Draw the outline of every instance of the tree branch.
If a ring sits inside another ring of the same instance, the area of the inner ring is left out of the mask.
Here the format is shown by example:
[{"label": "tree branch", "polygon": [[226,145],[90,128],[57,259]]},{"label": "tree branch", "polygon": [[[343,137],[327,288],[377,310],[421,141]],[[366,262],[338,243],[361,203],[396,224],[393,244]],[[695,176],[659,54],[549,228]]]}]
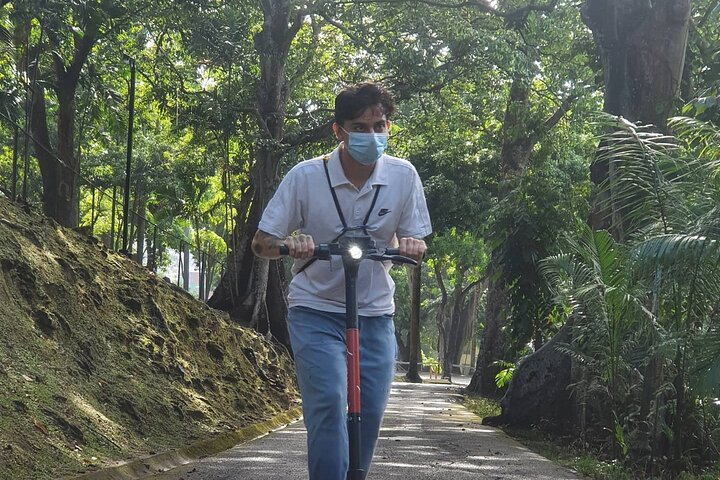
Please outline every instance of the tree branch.
[{"label": "tree branch", "polygon": [[321,28],[312,16],[310,16],[313,33],[312,41],[308,49],[304,58],[300,63],[295,71],[288,81],[289,91],[294,91],[297,84],[307,69],[307,65],[310,64],[315,53],[319,42],[319,37]]},{"label": "tree branch", "polygon": [[487,275],[486,275],[469,284],[463,289],[461,293],[461,296],[464,300],[464,298],[471,289],[477,285],[486,281],[487,279]]},{"label": "tree branch", "polygon": [[331,118],[314,128],[300,132],[298,134],[291,136],[286,136],[283,140],[284,151],[288,151],[298,146],[317,141],[328,137],[332,131],[332,125],[334,122],[334,118]]},{"label": "tree branch", "polygon": [[331,2],[329,3],[338,5],[345,4],[366,4],[389,3],[393,4],[410,3],[419,3],[431,6],[443,8],[454,8],[473,7],[485,12],[495,14],[502,14],[499,11],[486,2],[481,0],[470,0],[455,2],[447,2],[432,0],[354,0]]},{"label": "tree branch", "polygon": [[698,23],[697,22],[697,27],[698,29],[702,29],[709,19],[714,11],[720,4],[720,0],[715,0],[713,4],[708,7],[705,13]]},{"label": "tree branch", "polygon": [[562,118],[568,110],[577,97],[577,94],[571,94],[563,100],[561,104],[553,115],[543,122],[543,131],[548,131],[552,129]]},{"label": "tree branch", "polygon": [[345,26],[340,22],[330,17],[326,14],[321,12],[316,12],[316,14],[325,20],[329,24],[333,26],[339,30],[343,33],[354,42],[357,46],[361,46],[369,49],[366,42]]},{"label": "tree branch", "polygon": [[98,39],[99,27],[95,24],[93,24],[80,40],[78,45],[76,45],[74,55],[70,67],[65,71],[66,77],[64,80],[72,84],[76,84],[79,78],[82,69],[91,51]]},{"label": "tree branch", "polygon": [[442,296],[443,299],[447,299],[448,294],[442,277],[442,272],[437,262],[434,262],[434,269],[439,288],[440,288]]},{"label": "tree branch", "polygon": [[329,2],[330,5],[355,4],[370,4],[385,3],[398,4],[407,3],[416,4],[418,3],[441,8],[458,8],[471,7],[490,14],[513,21],[526,18],[531,12],[550,12],[555,9],[558,0],[551,0],[547,3],[543,4],[530,4],[517,9],[505,12],[491,6],[490,2],[483,0],[469,0],[454,2],[446,2],[435,0],[341,0],[334,2]]}]

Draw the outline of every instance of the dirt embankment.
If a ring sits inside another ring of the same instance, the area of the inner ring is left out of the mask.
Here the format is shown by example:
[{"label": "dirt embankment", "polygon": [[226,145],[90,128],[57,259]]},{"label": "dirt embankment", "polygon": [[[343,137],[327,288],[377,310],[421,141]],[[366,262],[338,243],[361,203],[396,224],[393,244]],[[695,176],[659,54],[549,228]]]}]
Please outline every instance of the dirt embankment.
[{"label": "dirt embankment", "polygon": [[178,447],[253,423],[288,408],[297,396],[289,357],[258,335],[231,324],[224,314],[213,310],[129,260],[104,248],[92,239],[61,227],[0,197],[0,479],[23,480],[57,478]]}]

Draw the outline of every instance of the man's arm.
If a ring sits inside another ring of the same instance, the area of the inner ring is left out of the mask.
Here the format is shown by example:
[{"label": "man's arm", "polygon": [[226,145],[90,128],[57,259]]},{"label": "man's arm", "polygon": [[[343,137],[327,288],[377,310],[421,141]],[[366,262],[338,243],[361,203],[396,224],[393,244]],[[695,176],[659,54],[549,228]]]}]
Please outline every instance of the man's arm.
[{"label": "man's arm", "polygon": [[303,259],[313,257],[315,246],[311,236],[302,234],[290,236],[283,239],[272,235],[258,229],[252,241],[252,249],[256,256],[271,260],[280,258],[279,247],[285,244],[288,248],[288,255],[293,258]]},{"label": "man's arm", "polygon": [[275,259],[280,258],[279,249],[280,245],[282,245],[282,239],[269,234],[258,229],[256,232],[252,241],[252,249],[256,256],[268,259]]}]

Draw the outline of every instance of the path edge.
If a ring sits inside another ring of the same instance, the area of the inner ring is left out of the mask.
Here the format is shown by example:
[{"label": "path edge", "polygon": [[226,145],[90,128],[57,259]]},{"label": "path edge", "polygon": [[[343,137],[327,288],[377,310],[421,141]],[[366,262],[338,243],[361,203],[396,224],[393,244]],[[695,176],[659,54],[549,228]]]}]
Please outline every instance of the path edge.
[{"label": "path edge", "polygon": [[63,477],[69,480],[140,480],[224,451],[241,444],[249,442],[292,423],[300,419],[302,415],[302,408],[298,406],[280,413],[266,420],[238,429],[177,449],[91,472],[71,477]]}]

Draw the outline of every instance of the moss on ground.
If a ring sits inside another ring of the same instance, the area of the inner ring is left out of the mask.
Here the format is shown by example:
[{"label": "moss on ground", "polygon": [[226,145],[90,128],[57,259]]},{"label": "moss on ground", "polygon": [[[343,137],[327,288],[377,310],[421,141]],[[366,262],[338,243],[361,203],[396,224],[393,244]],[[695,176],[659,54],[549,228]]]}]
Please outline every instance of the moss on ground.
[{"label": "moss on ground", "polygon": [[296,401],[297,393],[289,355],[255,333],[232,324],[224,313],[215,311],[128,259],[101,246],[93,239],[59,226],[0,197],[0,390],[0,479],[44,479],[64,477],[183,446],[252,424],[289,408]]}]

